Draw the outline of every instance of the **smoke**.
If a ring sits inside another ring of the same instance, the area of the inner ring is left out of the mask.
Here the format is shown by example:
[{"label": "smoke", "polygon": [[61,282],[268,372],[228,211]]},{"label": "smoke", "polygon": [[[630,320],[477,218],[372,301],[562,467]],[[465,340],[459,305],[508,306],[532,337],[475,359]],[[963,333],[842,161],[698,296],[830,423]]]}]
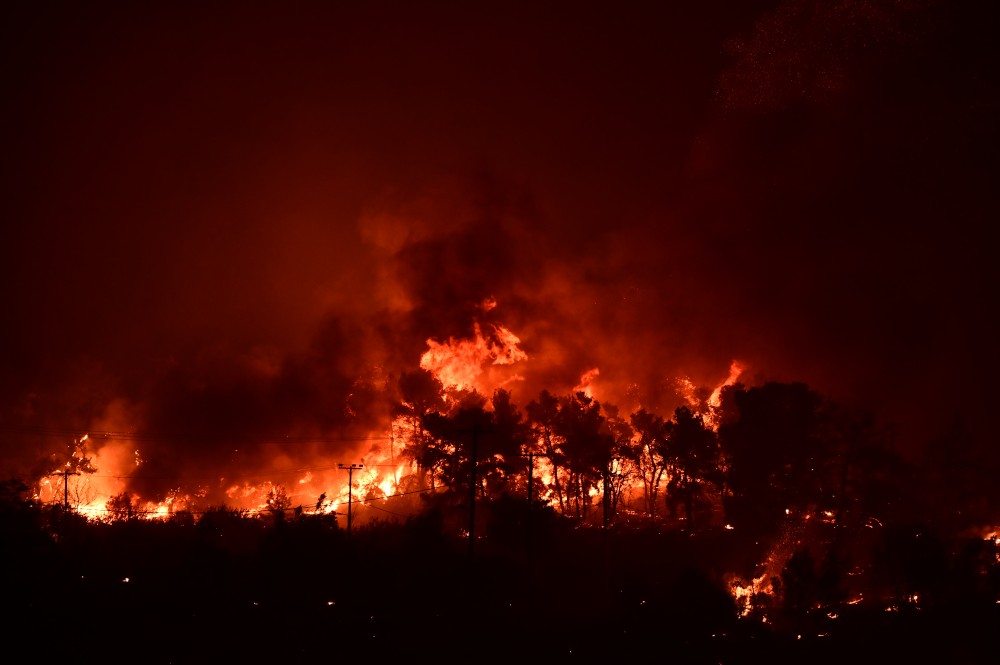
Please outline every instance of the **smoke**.
[{"label": "smoke", "polygon": [[386,432],[397,380],[431,347],[505,329],[517,336],[524,360],[491,369],[522,407],[543,389],[566,394],[592,372],[588,389],[602,402],[669,413],[680,377],[699,387],[716,387],[737,359],[746,365],[742,381],[797,380],[900,422],[911,441],[957,412],[982,414],[993,393],[989,303],[989,221],[995,218],[997,73],[988,65],[990,12],[973,4],[850,0],[716,6],[607,14],[583,8],[512,8],[467,16],[467,23],[437,7],[377,20],[364,10],[89,16],[82,8],[53,22],[29,12],[4,44],[15,118],[2,130],[18,168],[7,168],[7,217],[16,221],[0,264],[10,320],[4,328],[5,378],[0,383],[3,470],[40,475],[73,439],[87,432],[115,432],[143,496],[164,496],[183,477],[213,483],[359,458]]}]

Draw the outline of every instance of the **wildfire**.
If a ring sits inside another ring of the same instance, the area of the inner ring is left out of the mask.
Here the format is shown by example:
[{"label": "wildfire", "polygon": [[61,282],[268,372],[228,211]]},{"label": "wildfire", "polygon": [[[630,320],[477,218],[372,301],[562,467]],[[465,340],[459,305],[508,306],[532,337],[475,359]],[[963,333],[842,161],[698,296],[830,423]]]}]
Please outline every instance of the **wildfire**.
[{"label": "wildfire", "polygon": [[772,581],[773,576],[766,572],[748,582],[736,581],[731,582],[732,595],[738,607],[740,616],[747,617],[755,608],[760,596],[771,596],[775,593]]},{"label": "wildfire", "polygon": [[730,578],[731,594],[739,609],[740,615],[745,617],[755,612],[763,610],[772,600],[776,594],[775,581],[779,579],[783,568],[789,560],[797,544],[804,521],[799,521],[791,512],[786,510],[787,519],[783,532],[762,562],[758,565],[759,575],[748,581],[735,576]]},{"label": "wildfire", "polygon": [[[130,476],[148,464],[142,450],[134,445],[135,437],[107,432],[75,438],[66,461],[38,482],[38,498],[45,503],[65,503],[91,519],[165,519],[184,511],[196,513],[220,505],[254,515],[273,515],[286,512],[346,515],[345,504],[351,503],[352,515],[362,519],[373,510],[392,512],[387,500],[436,489],[440,485],[434,468],[420,468],[413,453],[424,445],[420,412],[394,416],[386,431],[373,430],[353,452],[342,450],[334,457],[327,453],[311,454],[306,467],[284,447],[280,438],[270,445],[275,452],[254,467],[199,480],[156,501],[140,496],[130,489]],[[517,334],[502,324],[473,322],[471,336],[444,341],[426,340],[427,348],[418,361],[421,368],[430,372],[443,385],[442,406],[454,392],[473,391],[485,396],[521,377],[511,368],[528,360]],[[531,458],[530,483],[534,499],[567,511],[564,471],[544,454]],[[624,512],[632,492],[641,491],[641,481],[628,467],[627,460],[619,459],[612,476],[624,479],[617,482]],[[593,366],[582,373],[572,392],[593,399],[601,369]],[[743,363],[733,361],[728,377],[713,389],[711,403],[717,403],[723,386],[734,384],[744,369]],[[606,488],[599,482],[580,486],[587,505],[598,505]],[[740,599],[767,589],[767,580],[761,577],[735,593]],[[559,455],[566,442],[550,436],[547,447],[540,438],[532,447],[536,451],[550,448]],[[690,399],[697,393],[689,379],[680,379],[678,385],[687,387]],[[495,309],[497,302],[490,297],[481,304],[483,313]],[[363,462],[347,473],[343,464],[348,458]],[[440,452],[447,454],[447,444],[438,442]],[[669,475],[657,481],[667,483]]]},{"label": "wildfire", "polygon": [[491,365],[510,365],[528,359],[527,354],[518,347],[520,340],[513,332],[501,325],[492,326],[492,333],[485,337],[479,324],[475,322],[473,337],[466,339],[449,338],[447,342],[441,343],[431,339],[427,340],[428,349],[420,358],[420,367],[432,372],[446,388],[461,390],[476,390],[486,392],[480,382],[480,378],[486,368]]},{"label": "wildfire", "polygon": [[696,393],[697,387],[689,377],[677,377],[674,381],[676,391],[685,401],[689,407],[695,409],[700,406]]},{"label": "wildfire", "polygon": [[573,393],[582,392],[589,397],[594,397],[593,392],[594,384],[600,375],[600,369],[595,367],[585,372],[581,375],[579,383],[573,388]]},{"label": "wildfire", "polygon": [[721,403],[721,393],[724,388],[735,384],[746,368],[742,362],[737,360],[732,360],[730,367],[729,374],[725,381],[716,387],[708,401],[710,407],[717,408]]}]

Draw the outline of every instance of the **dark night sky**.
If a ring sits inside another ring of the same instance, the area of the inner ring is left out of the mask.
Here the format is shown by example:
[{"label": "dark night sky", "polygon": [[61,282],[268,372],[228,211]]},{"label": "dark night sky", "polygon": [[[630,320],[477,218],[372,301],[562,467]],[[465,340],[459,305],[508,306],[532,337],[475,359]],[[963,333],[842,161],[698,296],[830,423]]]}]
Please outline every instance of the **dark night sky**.
[{"label": "dark night sky", "polygon": [[3,207],[0,414],[5,470],[37,453],[25,429],[200,431],[236,437],[249,431],[337,430],[358,380],[415,368],[429,338],[467,337],[482,299],[495,296],[498,306],[486,315],[519,335],[526,353],[522,405],[540,390],[567,391],[585,370],[599,366],[608,400],[632,383],[651,395],[668,378],[685,374],[702,386],[722,381],[733,358],[749,365],[745,380],[796,380],[893,421],[906,445],[918,446],[958,415],[987,437],[997,396],[994,248],[986,232],[997,219],[1000,95],[995,40],[998,12],[967,0],[861,0],[742,2],[714,0],[684,3],[481,2],[21,3],[4,9],[0,47],[2,74]]}]

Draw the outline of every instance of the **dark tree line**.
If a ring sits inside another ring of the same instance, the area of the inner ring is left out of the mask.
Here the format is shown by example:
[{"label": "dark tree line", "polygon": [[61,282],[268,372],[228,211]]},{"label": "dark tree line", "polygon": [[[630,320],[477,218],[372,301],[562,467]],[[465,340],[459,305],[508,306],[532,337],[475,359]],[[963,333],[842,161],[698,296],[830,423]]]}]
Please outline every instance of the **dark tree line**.
[{"label": "dark tree line", "polygon": [[[987,524],[999,505],[985,475],[977,482],[967,477],[981,470],[957,459],[935,462],[931,469],[919,469],[896,453],[871,414],[858,413],[826,399],[802,383],[772,383],[751,387],[738,384],[723,390],[718,404],[681,405],[669,417],[641,408],[628,415],[581,392],[559,396],[544,390],[521,411],[506,390],[498,390],[488,398],[472,391],[448,395],[430,373],[420,370],[401,377],[396,414],[404,417],[409,436],[398,442],[400,455],[411,460],[418,472],[406,480],[405,488],[443,488],[443,495],[458,499],[472,495],[485,502],[509,495],[524,498],[530,492],[565,516],[605,525],[622,519],[667,521],[692,532],[727,525],[776,537],[791,512],[833,521],[839,526],[857,527],[869,519],[897,519],[909,508],[916,512],[905,519],[922,519],[923,502],[913,500],[932,485],[939,487],[943,502],[960,501],[969,525],[976,519]],[[948,480],[964,481],[949,494]],[[474,476],[476,485],[472,493],[467,486]]]},{"label": "dark tree line", "polygon": [[[0,496],[0,530],[7,563],[3,568],[3,603],[27,636],[37,629],[62,634],[63,607],[114,620],[133,644],[156,642],[161,650],[147,662],[198,661],[241,657],[257,663],[281,655],[326,653],[332,639],[359,655],[438,655],[448,661],[486,642],[507,658],[531,651],[554,661],[575,652],[601,656],[674,654],[688,662],[743,662],[753,648],[776,660],[837,662],[862,644],[891,656],[926,656],[943,644],[975,644],[973,633],[1000,619],[1000,535],[993,458],[957,424],[933,440],[923,464],[901,458],[887,442],[873,417],[830,402],[800,383],[725,388],[717,405],[678,406],[668,418],[642,408],[627,416],[583,393],[559,396],[543,391],[521,410],[502,389],[488,398],[473,392],[447,396],[429,374],[418,372],[401,377],[396,414],[406,426],[395,454],[412,460],[416,471],[399,486],[427,489],[412,495],[420,509],[401,521],[369,521],[347,535],[340,516],[293,506],[278,487],[260,514],[218,506],[199,514],[180,511],[163,520],[147,520],[127,492],[110,499],[104,521],[89,521],[61,505],[40,505],[21,481],[4,482]],[[469,507],[478,510],[475,557],[466,546]],[[526,625],[545,626],[543,641],[522,639]],[[738,580],[749,581],[750,603],[733,590]]]}]

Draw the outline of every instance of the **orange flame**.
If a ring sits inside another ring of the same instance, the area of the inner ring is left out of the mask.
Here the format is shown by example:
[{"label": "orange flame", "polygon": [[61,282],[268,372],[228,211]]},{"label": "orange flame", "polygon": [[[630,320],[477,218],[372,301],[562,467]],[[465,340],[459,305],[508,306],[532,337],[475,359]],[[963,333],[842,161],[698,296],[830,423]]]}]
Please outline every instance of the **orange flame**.
[{"label": "orange flame", "polygon": [[723,383],[716,387],[708,401],[709,405],[714,408],[721,404],[721,395],[722,389],[735,384],[746,368],[744,364],[738,360],[733,360],[731,363],[728,377]]},{"label": "orange flame", "polygon": [[601,373],[599,369],[595,367],[583,373],[580,378],[578,385],[573,388],[573,392],[576,393],[582,392],[589,397],[593,397],[594,384]]},{"label": "orange flame", "polygon": [[481,379],[485,368],[491,365],[510,365],[528,359],[527,354],[518,347],[520,340],[515,334],[505,327],[500,325],[493,326],[493,334],[488,338],[483,335],[480,325],[475,323],[473,337],[466,339],[449,338],[447,342],[441,343],[431,339],[427,340],[428,350],[421,356],[420,367],[432,372],[447,389],[488,391],[489,386],[483,385]]}]

